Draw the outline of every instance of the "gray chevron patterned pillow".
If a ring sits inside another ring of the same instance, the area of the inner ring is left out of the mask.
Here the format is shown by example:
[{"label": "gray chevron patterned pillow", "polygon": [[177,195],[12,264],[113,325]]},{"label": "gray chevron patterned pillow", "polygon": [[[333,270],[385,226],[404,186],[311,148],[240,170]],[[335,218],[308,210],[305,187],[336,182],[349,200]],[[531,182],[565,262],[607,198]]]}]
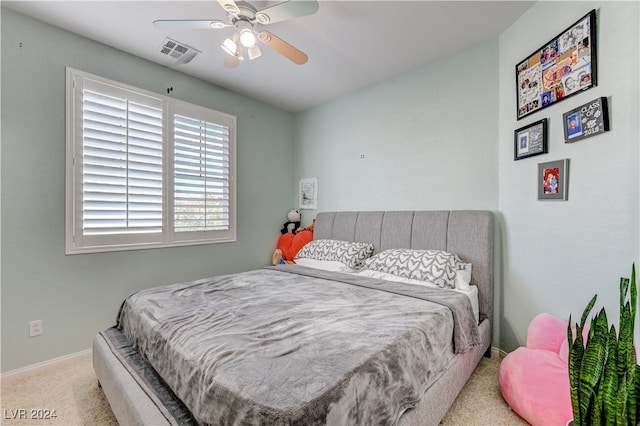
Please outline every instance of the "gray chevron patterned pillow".
[{"label": "gray chevron patterned pillow", "polygon": [[302,258],[307,258],[319,260],[340,261],[353,269],[357,269],[361,267],[363,261],[372,255],[374,248],[372,244],[366,243],[324,239],[320,239],[311,241],[307,244],[298,252],[297,257]]},{"label": "gray chevron patterned pillow", "polygon": [[456,287],[456,273],[463,265],[461,260],[457,255],[447,252],[436,250],[390,249],[379,253],[365,261],[365,268],[381,272],[389,273],[400,277],[430,282],[442,288],[448,288],[452,289]]}]

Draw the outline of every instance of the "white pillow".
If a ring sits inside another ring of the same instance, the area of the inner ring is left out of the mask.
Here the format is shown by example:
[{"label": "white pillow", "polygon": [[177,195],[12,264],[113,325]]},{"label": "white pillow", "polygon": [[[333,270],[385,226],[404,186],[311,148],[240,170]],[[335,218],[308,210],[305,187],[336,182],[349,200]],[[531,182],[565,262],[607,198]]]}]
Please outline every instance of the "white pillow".
[{"label": "white pillow", "polygon": [[457,255],[444,251],[434,250],[394,249],[390,249],[379,253],[366,260],[364,264],[367,269],[383,272],[409,279],[431,282],[439,287],[452,289],[456,288],[457,279],[456,277],[459,265],[463,263]]},{"label": "white pillow", "polygon": [[419,280],[401,277],[397,275],[368,269],[363,269],[354,273],[357,275],[364,276],[377,279],[396,282],[429,287],[434,288],[440,288],[434,284],[427,281],[423,281]]},{"label": "white pillow", "polygon": [[345,264],[352,269],[357,269],[361,267],[364,260],[371,256],[374,249],[373,245],[368,243],[343,241],[339,240],[323,239],[314,240],[306,244],[297,254],[297,258],[309,258],[319,260],[339,261]]},{"label": "white pillow", "polygon": [[336,272],[349,272],[354,271],[343,263],[339,261],[320,260],[308,258],[296,258],[294,261],[297,265],[319,269]]},{"label": "white pillow", "polygon": [[459,269],[456,272],[456,288],[463,290],[468,290],[470,285],[471,280],[472,264],[470,263],[460,263],[458,266]]},{"label": "white pillow", "polygon": [[[433,283],[428,281],[424,281],[415,279],[405,278],[392,274],[368,269],[364,269],[357,272],[357,275],[365,276],[378,279],[416,285],[421,285],[436,288],[440,288]],[[469,291],[470,287],[471,269],[471,263],[462,263],[463,269],[459,269],[456,274],[456,289],[465,291]],[[349,272],[348,267],[345,272]]]}]

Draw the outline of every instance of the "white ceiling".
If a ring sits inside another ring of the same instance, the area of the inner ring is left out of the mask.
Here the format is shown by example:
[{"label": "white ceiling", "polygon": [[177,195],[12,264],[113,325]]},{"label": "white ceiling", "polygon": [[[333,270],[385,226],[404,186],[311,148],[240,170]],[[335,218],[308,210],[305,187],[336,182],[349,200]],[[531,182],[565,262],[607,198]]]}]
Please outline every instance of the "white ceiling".
[{"label": "white ceiling", "polygon": [[[151,22],[160,19],[226,19],[226,14],[216,0],[184,1],[123,1],[2,1],[3,6],[151,61],[166,65],[191,75],[292,112],[303,111],[339,96],[406,72],[485,41],[495,39],[532,5],[533,1],[335,1],[320,0],[317,14],[272,24],[264,28],[306,53],[310,59],[305,65],[297,65],[265,46],[261,46],[263,56],[252,61],[245,60],[235,70],[223,67],[224,54],[219,45],[234,29],[178,30],[158,30]],[[159,50],[166,36],[202,51],[189,64],[173,65]],[[280,2],[250,1],[258,10]]]}]

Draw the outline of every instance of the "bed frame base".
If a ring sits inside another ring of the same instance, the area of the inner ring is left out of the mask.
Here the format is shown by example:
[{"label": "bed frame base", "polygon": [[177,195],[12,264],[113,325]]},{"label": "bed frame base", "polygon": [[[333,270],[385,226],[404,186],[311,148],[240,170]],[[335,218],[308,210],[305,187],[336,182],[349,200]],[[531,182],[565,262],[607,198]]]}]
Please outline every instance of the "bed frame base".
[{"label": "bed frame base", "polygon": [[124,425],[172,425],[168,420],[121,363],[114,355],[102,335],[98,334],[94,339],[93,346],[93,366],[98,378],[98,383],[101,387],[119,424]]},{"label": "bed frame base", "polygon": [[[119,424],[126,425],[144,425],[165,426],[179,424],[166,411],[152,389],[142,387],[111,349],[102,334],[98,334],[93,341],[93,366],[103,391]],[[486,320],[479,325],[483,345],[456,356],[435,382],[425,392],[420,403],[416,407],[405,412],[398,422],[398,426],[438,425],[462,389],[478,363],[486,353],[490,353],[490,322]]]},{"label": "bed frame base", "polygon": [[486,353],[491,353],[489,321],[485,320],[479,325],[483,345],[456,356],[437,381],[428,388],[423,395],[421,401],[416,407],[405,412],[398,422],[398,426],[412,426],[439,425],[442,420],[469,379],[477,365]]}]

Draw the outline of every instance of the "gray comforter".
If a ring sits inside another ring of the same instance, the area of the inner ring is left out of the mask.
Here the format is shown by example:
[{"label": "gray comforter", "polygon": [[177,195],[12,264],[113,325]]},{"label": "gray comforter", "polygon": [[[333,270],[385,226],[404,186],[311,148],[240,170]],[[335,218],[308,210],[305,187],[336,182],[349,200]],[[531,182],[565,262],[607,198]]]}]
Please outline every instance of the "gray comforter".
[{"label": "gray comforter", "polygon": [[119,315],[118,326],[189,409],[197,421],[203,424],[349,425],[364,424],[394,424],[403,412],[417,403],[421,395],[456,353],[481,343],[471,306],[465,295],[446,290],[434,290],[344,274],[316,271],[308,268],[281,266],[140,291],[126,299]]}]

